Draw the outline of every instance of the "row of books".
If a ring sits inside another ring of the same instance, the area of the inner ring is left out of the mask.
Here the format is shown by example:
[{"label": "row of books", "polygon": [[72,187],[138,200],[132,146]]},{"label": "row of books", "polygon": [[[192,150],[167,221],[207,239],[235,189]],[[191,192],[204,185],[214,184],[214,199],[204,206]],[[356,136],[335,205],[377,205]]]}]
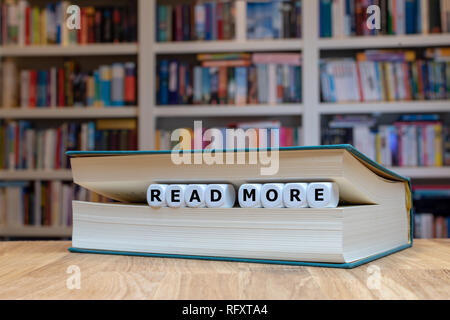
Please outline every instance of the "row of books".
[{"label": "row of books", "polygon": [[69,17],[67,10],[71,5],[69,1],[60,1],[56,3],[48,3],[44,6],[32,5],[26,0],[4,2],[1,6],[0,19],[0,44],[7,45],[37,45],[58,44],[62,45],[79,44],[133,42],[137,42],[137,19],[136,10],[131,6],[99,7],[89,6],[80,8],[80,28],[69,29],[66,22]]},{"label": "row of books", "polygon": [[194,3],[174,4],[176,5],[158,3],[157,8],[157,20],[156,37],[158,42],[200,40],[228,40],[234,38],[235,28],[235,14],[234,1],[197,1]]},{"label": "row of books", "polygon": [[450,238],[450,217],[446,216],[437,216],[431,213],[415,213],[414,218],[414,238]]},{"label": "row of books", "polygon": [[77,123],[71,122],[48,128],[41,128],[28,121],[11,121],[0,126],[0,169],[14,170],[19,169],[59,169],[70,168],[69,160],[65,153],[69,150],[135,150],[137,146],[136,120],[132,119],[125,119],[109,120],[104,119],[93,122]]},{"label": "row of books", "polygon": [[391,125],[378,125],[374,119],[366,116],[335,116],[324,130],[322,136],[322,144],[335,144],[350,143],[370,158],[386,166],[437,166],[450,165],[450,128],[442,124],[438,115],[401,115],[399,120]]},{"label": "row of books", "polygon": [[[447,0],[435,0],[431,1],[427,0],[320,0],[319,8],[320,16],[320,37],[327,37],[361,36],[380,35],[424,34],[433,33],[450,32],[450,2]],[[374,5],[378,6],[379,10],[379,16],[373,11],[367,12],[367,8]]]},{"label": "row of books", "polygon": [[73,60],[65,61],[63,67],[52,67],[46,70],[24,69],[19,71],[14,60],[6,60],[3,64],[3,75],[2,84],[3,92],[2,103],[3,107],[13,107],[20,106],[24,108],[46,107],[99,106],[115,106],[136,105],[136,66],[135,62],[117,63],[110,65],[102,65],[96,70],[85,72]]},{"label": "row of books", "polygon": [[[247,137],[245,148],[272,147],[279,147],[298,146],[302,145],[303,136],[301,127],[288,127],[282,126],[280,122],[275,120],[270,120],[266,121],[256,121],[231,123],[223,127],[216,127],[208,129],[203,128],[201,132],[196,132],[191,128],[185,128],[189,134],[185,137],[181,135],[180,140],[172,139],[172,131],[162,129],[156,130],[155,141],[155,150],[170,150],[182,141],[182,149],[196,149],[194,142],[194,138],[198,135],[202,137],[202,149],[227,149],[227,129],[233,129],[235,130],[242,129],[244,133],[250,129],[255,129],[258,136],[253,145]],[[258,129],[267,129],[267,141],[259,141]],[[215,134],[209,129],[219,130],[222,137],[222,141],[217,141],[211,136]],[[228,143],[234,143],[232,140]]]},{"label": "row of books", "polygon": [[450,210],[450,185],[427,185],[414,185],[412,189],[413,203],[414,209],[416,213],[414,218],[415,224],[415,237],[420,238],[450,238],[450,218],[449,214]]},{"label": "row of books", "polygon": [[[323,101],[328,102],[390,101],[407,100],[441,100],[450,99],[450,50],[444,48],[432,50],[422,59],[417,59],[414,51],[369,50],[357,54],[356,61],[352,58],[322,59],[320,65],[321,92]],[[438,50],[443,54],[438,57],[433,52]]]},{"label": "row of books", "polygon": [[301,38],[302,22],[302,3],[300,0],[282,1],[247,1],[247,39],[266,39],[289,38]]},{"label": "row of books", "polygon": [[194,64],[181,61],[164,59],[159,61],[157,79],[158,104],[163,105],[190,104],[233,104],[240,105],[261,103],[265,104],[288,103],[301,102],[302,98],[301,67],[301,55],[296,53],[258,53],[252,54],[239,53],[235,54],[201,54],[196,57],[198,61]]},{"label": "row of books", "polygon": [[42,226],[63,227],[72,225],[72,200],[100,202],[107,202],[106,198],[71,183],[64,183],[60,181],[36,181],[32,182],[0,182],[0,226]]}]

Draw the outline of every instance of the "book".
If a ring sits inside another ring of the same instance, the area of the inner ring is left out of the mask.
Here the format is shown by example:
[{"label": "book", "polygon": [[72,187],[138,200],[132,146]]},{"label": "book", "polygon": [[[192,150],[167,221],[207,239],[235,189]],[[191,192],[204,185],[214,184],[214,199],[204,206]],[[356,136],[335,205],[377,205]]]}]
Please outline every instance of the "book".
[{"label": "book", "polygon": [[20,107],[24,108],[45,107],[102,106],[131,106],[136,104],[136,62],[114,63],[110,65],[103,65],[96,69],[88,71],[81,71],[80,64],[72,60],[65,60],[63,66],[54,66],[47,69],[29,69],[19,68],[14,60],[8,60],[3,63],[2,74],[2,90],[5,90],[2,98],[3,102],[0,107]]},{"label": "book", "polygon": [[[237,187],[245,181],[257,179],[261,181],[261,164],[233,166],[226,166],[201,164],[194,167],[174,165],[170,159],[170,151],[156,152],[70,152],[74,182],[87,189],[125,203],[117,204],[105,204],[73,201],[73,221],[72,252],[118,254],[271,263],[351,268],[403,249],[412,246],[412,222],[410,188],[409,180],[382,167],[369,159],[348,144],[325,147],[303,147],[280,149],[279,158],[279,170],[275,177],[280,181],[306,181],[320,177],[338,183],[340,192],[340,205],[336,208],[315,209],[257,208],[160,208],[156,210],[144,204],[148,185],[154,182],[182,181],[225,181]],[[228,152],[253,152],[247,149]]]},{"label": "book", "polygon": [[56,44],[60,45],[98,43],[120,43],[137,41],[137,34],[136,11],[132,9],[134,5],[114,5],[114,7],[87,6],[81,6],[80,11],[81,29],[70,30],[64,26],[67,9],[71,4],[67,1],[59,1],[55,3],[32,4],[26,0],[6,1],[0,4],[1,11],[0,38],[0,45],[18,45],[22,46]]},{"label": "book", "polygon": [[234,38],[234,1],[224,0],[219,2],[210,1],[180,4],[175,5],[158,3],[156,10],[157,19],[156,20],[156,38],[158,42],[179,41],[204,40],[229,40]]}]

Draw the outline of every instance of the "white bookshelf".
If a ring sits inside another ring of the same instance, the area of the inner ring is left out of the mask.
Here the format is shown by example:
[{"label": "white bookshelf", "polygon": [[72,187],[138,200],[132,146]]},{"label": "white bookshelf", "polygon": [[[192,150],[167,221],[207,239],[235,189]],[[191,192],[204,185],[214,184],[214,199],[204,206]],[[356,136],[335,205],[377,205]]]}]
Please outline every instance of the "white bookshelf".
[{"label": "white bookshelf", "polygon": [[9,57],[18,57],[41,56],[92,56],[99,55],[103,56],[110,55],[134,55],[138,53],[138,45],[135,43],[119,43],[115,44],[98,44],[76,45],[69,45],[65,46],[59,45],[44,45],[40,46],[36,45],[26,46],[3,46],[0,50],[0,56]]},{"label": "white bookshelf", "polygon": [[134,118],[138,116],[138,107],[103,107],[99,108],[95,107],[52,107],[50,108],[16,108],[4,109],[0,108],[0,119],[79,119],[102,118]]},{"label": "white bookshelf", "polygon": [[0,170],[0,180],[12,181],[17,180],[17,181],[38,180],[59,180],[68,181],[72,180],[72,175],[70,169],[61,169],[57,170]]},{"label": "white bookshelf", "polygon": [[[155,133],[159,121],[168,119],[175,124],[178,118],[181,123],[190,117],[199,120],[210,118],[221,118],[232,117],[246,121],[254,117],[289,117],[296,120],[302,125],[304,134],[303,145],[319,145],[321,134],[320,122],[321,116],[333,114],[435,112],[450,112],[450,101],[417,101],[333,104],[320,102],[319,60],[321,51],[375,48],[401,48],[439,46],[450,46],[450,34],[361,37],[345,38],[319,38],[319,13],[317,1],[303,0],[302,9],[302,39],[250,40],[246,39],[246,0],[236,0],[236,35],[234,40],[210,41],[190,41],[166,43],[158,43],[155,39],[156,9],[156,0],[138,0],[138,43],[75,45],[65,47],[52,45],[19,47],[15,46],[0,47],[0,57],[32,57],[37,58],[46,56],[91,57],[100,61],[103,56],[131,55],[137,57],[137,67],[138,105],[133,107],[115,108],[70,108],[0,109],[0,119],[32,119],[37,120],[60,119],[138,118],[139,150],[153,150]],[[155,102],[157,55],[233,52],[257,52],[259,51],[283,51],[302,52],[303,59],[302,78],[302,103],[294,104],[233,106],[221,105],[194,105],[158,106]],[[10,171],[2,170],[0,174],[0,180],[71,180],[71,170],[38,170]],[[450,179],[450,168],[444,167],[437,168],[427,167],[413,168],[391,168],[400,174],[417,179]],[[52,228],[32,228],[6,229],[0,227],[0,235],[54,236],[58,234],[62,236],[70,236],[70,229]]]}]

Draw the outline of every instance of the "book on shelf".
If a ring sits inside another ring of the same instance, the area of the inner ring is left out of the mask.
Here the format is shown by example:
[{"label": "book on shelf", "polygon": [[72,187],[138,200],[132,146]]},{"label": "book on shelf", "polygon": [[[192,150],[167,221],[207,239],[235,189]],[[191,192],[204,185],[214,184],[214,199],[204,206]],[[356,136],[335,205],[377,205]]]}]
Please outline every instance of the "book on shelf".
[{"label": "book on shelf", "polygon": [[158,60],[157,85],[157,101],[159,105],[196,104],[222,104],[235,105],[258,104],[297,103],[302,102],[302,86],[301,82],[302,66],[301,53],[256,53],[252,54],[240,53],[232,53],[230,54],[198,54],[196,63],[190,63],[184,60],[168,59],[162,59]]},{"label": "book on shelf", "polygon": [[246,23],[247,29],[247,39],[260,39],[301,38],[302,26],[302,1],[298,0],[293,1],[247,1],[247,19]]},{"label": "book on shelf", "polygon": [[159,1],[157,5],[156,38],[158,42],[184,41],[197,40],[229,40],[234,38],[235,32],[235,14],[234,1],[227,1],[196,1],[193,3],[163,4],[163,1]]},{"label": "book on shelf", "polygon": [[50,2],[40,5],[35,4],[34,1],[19,0],[5,1],[0,5],[0,45],[17,45],[21,46],[38,45],[68,45],[81,44],[137,42],[137,13],[134,5],[106,6],[81,6],[80,11],[80,29],[69,30],[66,23],[68,17],[67,10],[71,4],[69,1]]},{"label": "book on shelf", "polygon": [[350,143],[361,150],[370,158],[386,166],[438,167],[450,164],[450,150],[447,143],[450,139],[450,129],[440,120],[438,115],[429,114],[427,115],[401,115],[399,120],[391,124],[378,124],[369,116],[335,116],[323,130],[322,139],[322,144]]},{"label": "book on shelf", "polygon": [[26,182],[20,181],[15,182],[0,182],[0,227],[40,226],[57,227],[72,226],[72,200],[100,202],[107,202],[106,198],[71,183],[67,183],[60,181],[30,181]]},{"label": "book on shelf", "polygon": [[[209,165],[205,163],[192,166],[177,165],[171,161],[171,151],[162,152],[158,151],[121,153],[107,152],[70,152],[72,170],[75,183],[87,189],[121,202],[120,204],[104,204],[77,201],[73,201],[73,219],[72,252],[78,252],[209,259],[350,268],[405,248],[412,245],[412,223],[410,189],[409,180],[398,175],[373,162],[349,145],[329,147],[301,147],[279,150],[279,172],[274,176],[270,176],[270,181],[316,181],[320,178],[335,182],[339,189],[339,205],[333,208],[245,208],[237,206],[224,208],[212,208],[162,207],[155,209],[145,204],[148,186],[155,183],[192,182],[207,184],[216,181],[231,184],[236,190],[247,181],[265,181],[259,172],[264,164],[232,165]],[[228,150],[235,156],[253,152],[249,150]],[[188,155],[193,156],[197,153],[185,150]],[[218,151],[218,155],[225,156],[225,152]]]},{"label": "book on shelf", "polygon": [[450,99],[450,51],[446,48],[438,48],[436,49],[429,49],[424,53],[423,58],[416,58],[416,52],[411,50],[402,51],[392,50],[368,50],[357,53],[356,58],[325,58],[320,61],[321,94],[323,102],[355,102],[386,101],[435,100],[443,100]]},{"label": "book on shelf", "polygon": [[116,106],[136,105],[136,66],[135,62],[115,63],[108,65],[100,65],[98,69],[86,71],[82,70],[79,64],[72,60],[65,60],[62,67],[52,67],[48,69],[19,69],[14,59],[6,59],[3,64],[2,81],[3,85],[2,106],[6,108],[13,107],[32,108],[47,107]]},{"label": "book on shelf", "polygon": [[415,230],[414,234],[416,238],[450,238],[450,218],[448,209],[448,205],[450,197],[450,185],[417,185],[413,187],[413,199],[415,214]]},{"label": "book on shelf", "polygon": [[[282,126],[280,121],[272,120],[274,121],[260,121],[238,122],[229,123],[226,127],[202,128],[202,132],[198,133],[205,137],[208,137],[208,131],[215,130],[220,130],[223,139],[220,143],[223,149],[227,146],[226,135],[227,129],[241,129],[245,132],[250,129],[251,130],[267,129],[267,140],[264,145],[266,147],[283,147],[298,146],[302,145],[303,136],[301,127],[290,127]],[[173,148],[179,141],[175,140],[171,140],[172,130],[158,129],[155,134],[155,150],[168,150]],[[184,128],[190,134],[183,138],[183,142],[186,140],[189,149],[195,149],[194,138],[194,129],[190,128]],[[250,139],[246,139],[246,148],[256,148],[261,145],[262,141],[256,140],[253,145],[250,143]],[[203,149],[208,148],[211,142],[204,139],[200,148]],[[217,146],[218,141],[214,141],[214,145]]]},{"label": "book on shelf", "polygon": [[102,119],[100,120],[81,123],[77,122],[67,122],[47,127],[38,126],[28,121],[17,121],[3,122],[0,126],[0,169],[19,170],[27,169],[31,170],[38,169],[66,169],[71,167],[65,152],[69,150],[137,150],[137,144],[136,119]]},{"label": "book on shelf", "polygon": [[[356,36],[389,35],[422,34],[450,32],[450,3],[446,0],[320,0],[319,6],[320,24],[320,37],[343,37]],[[376,17],[374,11],[367,12],[367,8],[373,5],[377,5],[379,9],[379,28],[369,28],[366,23],[371,16]]]}]

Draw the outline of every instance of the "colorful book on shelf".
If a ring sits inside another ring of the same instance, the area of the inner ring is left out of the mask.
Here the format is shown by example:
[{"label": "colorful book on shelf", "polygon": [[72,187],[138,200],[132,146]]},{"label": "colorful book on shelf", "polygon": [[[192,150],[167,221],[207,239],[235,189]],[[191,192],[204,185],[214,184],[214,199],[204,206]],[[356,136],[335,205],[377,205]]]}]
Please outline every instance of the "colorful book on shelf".
[{"label": "colorful book on shelf", "polygon": [[174,60],[163,59],[158,63],[157,86],[158,105],[185,104],[230,104],[234,105],[257,104],[297,103],[301,102],[301,75],[302,61],[301,54],[295,53],[257,53],[253,54],[243,53],[221,54],[198,54],[196,63]]},{"label": "colorful book on shelf", "polygon": [[[136,66],[135,62],[115,63],[111,65],[103,65],[92,71],[80,71],[79,65],[71,60],[65,61],[62,67],[52,67],[46,70],[19,69],[16,62],[7,60],[4,64],[2,75],[2,88],[5,92],[2,107],[15,107],[19,106],[23,108],[48,107],[113,106],[136,105]],[[19,76],[21,81],[16,81]]]},{"label": "colorful book on shelf", "polygon": [[[263,181],[259,171],[263,164],[231,166],[209,165],[203,164],[192,167],[175,165],[170,161],[171,151],[103,152],[70,152],[73,176],[76,184],[110,198],[127,203],[117,204],[105,204],[73,201],[73,221],[72,252],[134,255],[160,257],[182,258],[352,268],[411,246],[413,231],[412,227],[411,192],[409,179],[389,171],[366,157],[350,145],[280,148],[278,181],[306,181],[320,177],[336,182],[339,186],[341,204],[336,208],[313,209],[309,208],[260,208],[246,209],[241,207],[225,208],[172,208],[166,207],[155,209],[145,205],[147,187],[153,183],[193,181],[221,181],[230,183],[237,187],[247,180]],[[227,152],[248,153],[255,149],[241,149]],[[184,151],[192,157],[201,151]],[[369,236],[376,233],[377,237]]]},{"label": "colorful book on shelf", "polygon": [[0,4],[0,45],[39,45],[56,44],[61,45],[99,43],[137,42],[136,11],[132,5],[123,6],[123,5],[108,7],[96,7],[92,6],[80,8],[80,17],[81,29],[69,30],[66,26],[66,12],[70,5],[70,1],[60,1],[56,3],[48,3],[44,5],[35,5],[30,1],[25,0],[5,1]]}]

